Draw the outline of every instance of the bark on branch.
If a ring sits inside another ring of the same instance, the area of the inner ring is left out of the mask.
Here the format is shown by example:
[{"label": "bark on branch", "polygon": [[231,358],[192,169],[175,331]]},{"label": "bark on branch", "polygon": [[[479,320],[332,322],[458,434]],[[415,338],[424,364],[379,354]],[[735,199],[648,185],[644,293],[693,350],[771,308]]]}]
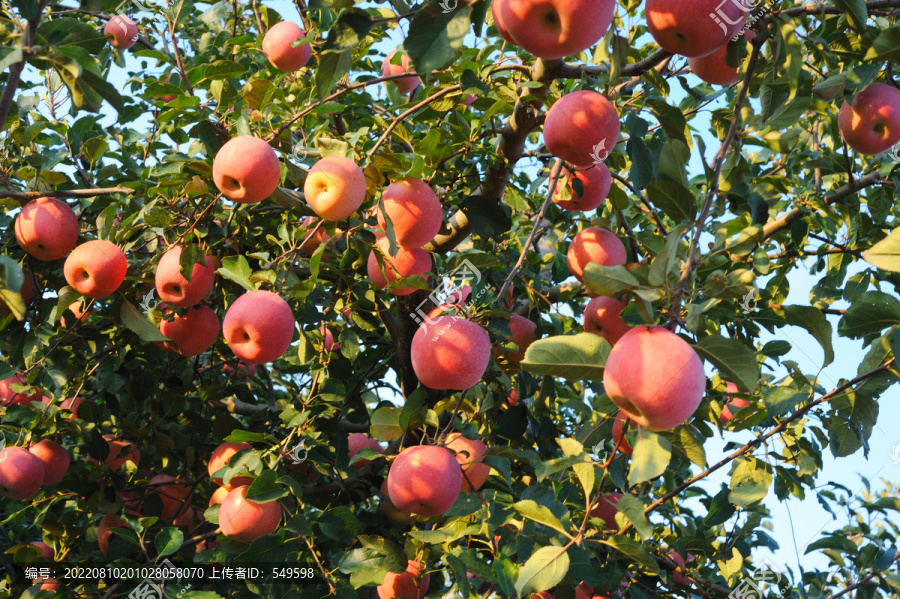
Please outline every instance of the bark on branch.
[{"label": "bark on branch", "polygon": [[119,186],[107,188],[97,188],[70,190],[34,191],[0,191],[0,198],[11,198],[23,203],[43,197],[70,198],[81,198],[92,197],[117,193],[134,194],[135,190],[124,187]]}]

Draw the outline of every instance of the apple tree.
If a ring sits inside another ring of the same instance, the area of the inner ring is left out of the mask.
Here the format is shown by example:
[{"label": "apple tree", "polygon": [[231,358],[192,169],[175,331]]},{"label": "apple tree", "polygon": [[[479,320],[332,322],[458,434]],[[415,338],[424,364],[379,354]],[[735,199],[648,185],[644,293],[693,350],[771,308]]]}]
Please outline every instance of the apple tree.
[{"label": "apple tree", "polygon": [[[428,2],[119,0],[9,0],[1,3],[0,218],[0,477],[1,597],[141,597],[162,585],[168,597],[624,597],[872,597],[898,594],[896,486],[857,493],[822,479],[823,456],[865,455],[880,406],[898,380],[900,232],[896,232],[900,90],[893,76],[900,53],[900,0],[760,3],[698,0],[432,0]],[[769,507],[811,496],[852,523],[823,533],[808,547],[829,559],[828,570],[770,571],[758,555],[788,542],[771,531]],[[822,365],[851,361],[855,375],[832,384],[792,359],[794,326],[806,330],[821,348]],[[809,275],[817,279],[807,301],[788,300],[792,284]],[[858,354],[836,356],[835,335],[857,341]],[[731,441],[723,455],[711,448],[717,438]]]}]

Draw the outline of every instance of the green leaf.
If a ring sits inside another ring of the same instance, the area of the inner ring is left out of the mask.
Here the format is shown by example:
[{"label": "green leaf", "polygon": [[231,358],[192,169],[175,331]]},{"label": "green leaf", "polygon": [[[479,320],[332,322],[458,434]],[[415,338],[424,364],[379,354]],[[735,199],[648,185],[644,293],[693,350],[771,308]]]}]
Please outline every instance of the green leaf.
[{"label": "green leaf", "polygon": [[603,368],[612,346],[601,337],[590,333],[581,333],[576,335],[556,336],[538,340],[530,345],[520,366],[527,372],[576,380],[587,380],[598,381],[602,380]]},{"label": "green leaf", "polygon": [[766,464],[755,458],[742,458],[737,461],[732,473],[731,492],[729,496],[729,501],[741,507],[746,507],[763,499],[767,494],[768,488],[772,483],[772,472]]},{"label": "green leaf", "polygon": [[[868,17],[867,7],[864,0],[834,0],[834,5],[846,14],[848,22],[852,28],[859,32],[864,32],[866,29],[866,21]],[[866,60],[870,60],[867,55]],[[884,60],[882,57],[878,60]]]},{"label": "green leaf", "polygon": [[501,555],[497,555],[493,561],[492,566],[497,579],[497,584],[504,597],[512,597],[515,593],[515,582],[517,573],[517,569],[514,563],[508,557]]},{"label": "green leaf", "polygon": [[[895,228],[888,236],[877,243],[863,253],[864,259],[882,270],[886,270],[892,272],[900,272],[900,228]],[[900,35],[900,30],[896,30],[899,37]],[[895,48],[900,48],[900,46],[895,46]],[[900,44],[900,38],[897,43]]]},{"label": "green leaf", "polygon": [[288,494],[288,490],[281,486],[277,482],[278,476],[274,470],[264,470],[262,474],[255,479],[247,491],[246,498],[257,503],[268,503],[280,499]]},{"label": "green leaf", "polygon": [[662,475],[668,466],[671,458],[671,445],[666,438],[643,427],[637,429],[637,440],[633,447],[632,460],[628,480],[629,486],[634,486]]},{"label": "green leaf", "polygon": [[647,197],[651,204],[657,207],[667,216],[678,222],[686,221],[693,222],[697,213],[697,204],[693,193],[680,183],[672,180],[658,180],[650,183],[647,189]]},{"label": "green leaf", "polygon": [[[653,530],[651,525],[644,513],[645,506],[642,502],[631,494],[625,493],[616,504],[616,509],[624,514],[627,519],[633,524],[640,538],[644,540],[651,538]],[[611,527],[616,523],[607,523],[607,527]]]},{"label": "green leaf", "polygon": [[404,430],[399,424],[399,409],[392,407],[382,407],[377,409],[372,413],[370,421],[371,421],[370,432],[374,438],[383,441],[391,441],[399,438],[404,434]]},{"label": "green leaf", "polygon": [[70,45],[80,46],[90,53],[95,54],[101,51],[107,44],[107,39],[101,29],[93,27],[83,22],[73,18],[57,18],[52,20],[43,20],[38,27],[36,39],[39,45],[60,47]]},{"label": "green leaf", "polygon": [[329,52],[337,52],[352,51],[360,46],[373,26],[371,17],[364,10],[353,9],[344,12],[332,26],[329,32],[323,50]]},{"label": "green leaf", "polygon": [[[895,61],[900,60],[900,31],[896,26],[881,30],[877,38],[873,41],[864,58],[865,61],[878,63],[888,61]],[[856,1],[863,2],[861,0]]]},{"label": "green leaf", "polygon": [[134,305],[127,301],[123,301],[120,311],[120,317],[123,323],[127,328],[135,333],[143,340],[148,342],[159,341],[170,341],[157,328],[140,313]]},{"label": "green leaf", "polygon": [[569,569],[570,560],[567,552],[560,547],[554,546],[546,546],[535,551],[520,570],[515,587],[517,594],[521,596],[533,592],[539,592],[548,590],[560,583]]},{"label": "green leaf", "polygon": [[0,48],[0,67],[0,72],[5,72],[10,66],[23,60],[24,56],[21,48],[12,48],[7,46]]},{"label": "green leaf", "polygon": [[582,487],[586,498],[590,498],[595,481],[594,464],[589,462],[586,462],[573,465],[573,469]]},{"label": "green leaf", "polygon": [[216,272],[223,277],[236,283],[246,289],[251,291],[255,289],[250,280],[252,272],[250,267],[246,259],[242,254],[237,256],[229,256],[222,259],[222,265]]},{"label": "green leaf", "polygon": [[454,62],[463,44],[464,38],[469,28],[469,11],[467,7],[457,11],[445,12],[441,7],[440,0],[432,0],[428,6],[417,11],[409,27],[409,33],[404,42],[404,46],[418,73],[426,74],[430,72],[447,68]]},{"label": "green leaf", "polygon": [[792,411],[802,402],[808,399],[808,395],[797,391],[789,387],[775,387],[769,389],[763,399],[767,412],[770,417],[777,417]]},{"label": "green leaf", "polygon": [[7,289],[12,292],[18,294],[25,280],[24,272],[18,262],[7,256],[0,256],[0,288]]},{"label": "green leaf", "polygon": [[756,353],[740,342],[717,335],[711,335],[704,338],[694,346],[699,355],[727,375],[727,378],[735,383],[741,391],[749,393],[754,391],[760,376],[760,367],[756,359]]},{"label": "green leaf", "polygon": [[598,539],[598,541],[619,551],[631,559],[638,562],[646,568],[658,574],[660,568],[645,546],[628,537],[623,535],[619,535],[606,539]]},{"label": "green leaf", "polygon": [[331,51],[325,50],[320,54],[318,67],[315,70],[314,78],[315,84],[315,95],[320,101],[325,99],[330,93],[336,83],[349,72],[352,62],[352,55],[350,51]]},{"label": "green leaf", "polygon": [[832,344],[832,326],[822,311],[815,307],[791,305],[782,307],[788,324],[804,328],[817,340],[823,349],[824,355],[823,367],[831,364],[834,360],[834,352]]},{"label": "green leaf", "polygon": [[469,196],[460,204],[460,208],[469,220],[475,232],[479,235],[486,238],[493,238],[502,236],[512,228],[512,219],[505,205],[481,196]]},{"label": "green leaf", "polygon": [[614,296],[620,293],[641,286],[640,281],[622,265],[612,266],[604,266],[594,262],[589,262],[584,269],[584,283],[587,290],[594,295]]},{"label": "green leaf", "polygon": [[900,300],[888,294],[878,291],[869,291],[855,298],[839,322],[838,331],[840,335],[852,338],[860,338],[870,335],[879,333],[886,328],[900,323]]},{"label": "green leaf", "polygon": [[532,521],[542,524],[559,532],[570,538],[571,537],[557,517],[553,514],[551,510],[545,506],[537,504],[534,500],[521,500],[510,507],[525,518]]},{"label": "green leaf", "polygon": [[452,542],[465,536],[469,525],[465,520],[455,520],[442,528],[433,530],[414,530],[407,533],[411,537],[426,544],[439,544]]},{"label": "green leaf", "polygon": [[181,547],[184,539],[184,535],[182,531],[175,527],[165,527],[155,537],[154,542],[157,552],[160,557],[173,554]]}]

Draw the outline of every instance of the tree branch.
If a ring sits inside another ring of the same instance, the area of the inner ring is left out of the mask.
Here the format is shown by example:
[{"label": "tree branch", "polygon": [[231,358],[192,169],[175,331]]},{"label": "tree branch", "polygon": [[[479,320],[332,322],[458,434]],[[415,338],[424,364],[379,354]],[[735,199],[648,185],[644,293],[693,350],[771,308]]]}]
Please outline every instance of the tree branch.
[{"label": "tree branch", "polygon": [[719,180],[724,163],[736,135],[740,120],[741,110],[749,92],[750,85],[760,54],[763,43],[768,39],[768,35],[764,32],[756,35],[752,42],[753,49],[739,94],[735,101],[731,125],[727,134],[715,156],[713,172],[710,181],[706,199],[700,213],[695,222],[695,227],[689,250],[688,256],[673,294],[671,306],[669,328],[674,331],[680,320],[681,309],[688,280],[695,266],[699,241],[714,201],[718,194]]},{"label": "tree branch", "polygon": [[124,187],[118,186],[109,188],[98,188],[71,190],[33,191],[21,192],[23,191],[0,191],[0,198],[11,198],[23,203],[39,198],[49,196],[59,198],[81,198],[108,195],[115,193],[124,193],[130,195],[135,193],[135,190]]},{"label": "tree branch", "polygon": [[[714,465],[693,477],[686,480],[677,487],[649,505],[644,511],[645,516],[650,514],[667,501],[680,495],[686,489],[744,454],[748,451],[760,445],[770,438],[784,431],[789,424],[802,417],[814,408],[833,399],[843,392],[879,373],[888,370],[895,362],[895,357],[868,372],[851,380],[818,399],[795,411],[766,433],[749,442]],[[615,534],[620,535],[630,529],[633,525],[629,522]]]},{"label": "tree branch", "polygon": [[461,85],[457,84],[446,88],[436,93],[422,101],[416,104],[395,118],[383,134],[378,140],[373,148],[368,152],[368,158],[371,159],[397,126],[414,113],[424,108],[434,101],[448,94],[461,89]]},{"label": "tree branch", "polygon": [[38,11],[35,18],[27,21],[27,25],[23,33],[22,42],[23,59],[11,66],[6,86],[3,93],[0,97],[0,131],[3,128],[8,117],[17,88],[35,37],[37,28],[43,12],[50,0],[40,0],[38,3]]}]

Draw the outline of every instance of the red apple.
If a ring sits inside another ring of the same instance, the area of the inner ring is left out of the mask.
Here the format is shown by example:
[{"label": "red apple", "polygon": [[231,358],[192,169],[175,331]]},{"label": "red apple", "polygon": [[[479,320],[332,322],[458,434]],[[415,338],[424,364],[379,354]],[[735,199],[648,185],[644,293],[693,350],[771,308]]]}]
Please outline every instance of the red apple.
[{"label": "red apple", "polygon": [[102,553],[106,555],[108,551],[111,534],[110,528],[127,527],[127,522],[115,514],[110,513],[103,516],[99,522],[97,538],[99,547]]},{"label": "red apple", "polygon": [[385,213],[390,220],[397,244],[406,248],[418,248],[430,242],[437,234],[440,229],[443,217],[441,204],[437,196],[429,186],[419,179],[405,178],[390,184],[383,192],[384,211],[379,207],[377,218],[379,227],[386,231]]},{"label": "red apple", "polygon": [[174,307],[187,307],[195,305],[206,297],[214,286],[216,268],[210,256],[205,256],[205,266],[200,264],[194,264],[191,270],[190,282],[181,274],[180,265],[182,246],[173,246],[161,258],[156,268],[155,275],[155,287],[161,301],[165,302]]},{"label": "red apple", "polygon": [[[685,568],[685,560],[674,548],[670,548],[667,557],[674,562],[680,567]],[[682,574],[676,571],[673,575],[673,581],[678,584],[685,585],[689,585],[690,581]],[[687,557],[688,561],[693,560],[693,556],[688,552]]]},{"label": "red apple", "polygon": [[[68,398],[64,399],[57,404],[57,408],[60,410],[66,410],[71,412],[71,415],[65,418],[66,421],[71,421],[78,418],[78,407],[83,403],[84,399],[79,397],[77,398]],[[53,402],[53,399],[49,397],[43,396],[41,399],[42,402],[48,404]]]},{"label": "red apple", "polygon": [[33,401],[42,401],[42,391],[39,387],[34,387],[32,393],[22,392],[18,392],[13,391],[11,385],[29,386],[25,377],[20,371],[11,377],[0,381],[0,405],[7,406],[14,404],[27,406]]},{"label": "red apple", "polygon": [[256,290],[245,293],[228,308],[223,323],[223,332],[225,340],[237,357],[248,363],[259,364],[274,361],[283,355],[290,345],[295,326],[293,314],[287,302],[275,293],[262,290]]},{"label": "red apple", "polygon": [[219,524],[223,535],[234,540],[249,543],[262,536],[274,533],[278,528],[281,517],[281,506],[277,501],[258,503],[245,498],[249,486],[241,486],[231,491],[222,502],[219,513]]},{"label": "red apple", "polygon": [[185,511],[191,509],[188,499],[191,489],[184,485],[176,482],[176,478],[166,474],[158,474],[149,480],[148,487],[157,494],[162,503],[162,508],[160,516],[165,520],[169,520]]},{"label": "red apple", "polygon": [[456,458],[461,467],[464,474],[461,484],[461,492],[468,493],[471,487],[476,490],[481,488],[488,478],[491,468],[488,464],[483,463],[483,457],[489,448],[481,441],[464,437],[455,432],[448,435],[445,446],[456,454]]},{"label": "red apple", "polygon": [[121,50],[129,49],[135,45],[138,40],[138,31],[136,23],[129,17],[121,14],[117,14],[108,21],[105,27],[104,32],[108,39],[110,45],[114,48]]},{"label": "red apple", "polygon": [[209,503],[209,507],[222,503],[227,495],[233,490],[226,487],[221,486],[216,488],[211,497]]},{"label": "red apple", "polygon": [[386,77],[410,72],[411,76],[385,82],[386,85],[395,84],[401,95],[408,95],[420,85],[421,81],[410,63],[409,55],[403,54],[400,60],[400,64],[392,64],[392,61],[397,52],[396,48],[388,54],[382,65],[382,76]]},{"label": "red apple", "polygon": [[556,59],[579,53],[591,47],[603,38],[610,27],[617,3],[613,0],[494,0],[495,25],[498,12],[503,25],[498,27],[503,37],[537,57],[544,59]]},{"label": "red apple", "polygon": [[590,513],[590,517],[597,517],[603,520],[605,524],[605,528],[609,530],[616,530],[617,526],[615,517],[618,511],[617,505],[623,495],[619,493],[609,493],[607,494],[601,494],[598,504]]},{"label": "red apple", "polygon": [[874,155],[885,152],[900,141],[900,90],[889,85],[874,82],[857,95],[851,104],[844,102],[839,112],[838,123],[841,136],[850,147],[863,154]]},{"label": "red apple", "polygon": [[591,166],[606,158],[617,144],[620,130],[619,115],[614,105],[605,97],[594,91],[584,90],[566,94],[556,101],[547,113],[543,130],[544,142],[549,152],[554,156],[581,167]]},{"label": "red apple", "polygon": [[624,265],[628,259],[624,245],[618,237],[609,231],[595,227],[589,227],[578,233],[569,245],[567,256],[567,261],[570,271],[578,280],[583,282],[584,268],[588,263],[593,262],[606,266]]},{"label": "red apple", "polygon": [[35,541],[29,544],[37,547],[41,549],[41,556],[49,561],[53,561],[55,558],[55,552],[50,546],[45,543],[41,541]]},{"label": "red apple", "polygon": [[[172,85],[178,86],[182,81],[181,77],[179,73],[173,71],[169,73],[165,79],[165,83]],[[167,103],[173,101],[177,96],[162,96],[157,98],[160,101]],[[116,222],[114,222],[114,226],[118,226]],[[163,80],[159,80],[160,83]]]},{"label": "red apple", "polygon": [[410,525],[416,521],[415,517],[411,514],[397,509],[390,501],[387,488],[387,478],[385,478],[380,487],[380,491],[384,497],[380,500],[380,509],[391,522],[398,525],[402,525],[406,526]]},{"label": "red apple", "polygon": [[518,394],[516,389],[512,389],[509,394],[507,400],[510,406],[516,406],[518,403]]},{"label": "red apple", "polygon": [[334,340],[334,337],[331,331],[323,323],[320,328],[319,331],[323,338],[323,348],[325,352],[339,351],[340,347],[340,343],[336,343]]},{"label": "red apple", "polygon": [[362,169],[352,160],[343,156],[329,156],[316,162],[310,170],[304,184],[304,192],[307,203],[317,215],[327,221],[339,221],[347,218],[359,209],[366,197],[366,180]]},{"label": "red apple", "polygon": [[423,599],[427,593],[430,583],[430,574],[422,574],[424,567],[419,563],[409,559],[407,571],[399,574],[388,572],[385,576],[384,582],[376,587],[379,599],[396,599],[400,598],[411,599]]},{"label": "red apple", "polygon": [[103,439],[107,441],[109,445],[109,452],[104,462],[113,470],[117,470],[127,462],[131,462],[136,469],[139,465],[140,461],[140,451],[134,443],[126,440],[118,440],[111,434],[104,434]]},{"label": "red apple", "polygon": [[699,405],[705,392],[706,378],[701,360],[692,347],[680,337],[664,328],[643,325],[634,328],[623,336],[616,344],[608,356],[603,375],[604,388],[609,398],[625,412],[636,424],[654,431],[670,430],[687,421]]},{"label": "red apple", "polygon": [[291,47],[294,41],[306,38],[300,26],[292,22],[282,21],[269,28],[262,42],[262,50],[273,67],[282,72],[293,72],[305,66],[311,57],[311,47],[309,43],[304,43],[295,47]]},{"label": "red apple", "polygon": [[411,346],[411,360],[414,371],[422,385],[434,389],[466,390],[478,383],[486,371],[491,357],[491,347],[489,335],[482,327],[470,321],[454,316],[440,316],[432,320],[434,324],[424,321],[415,334]]},{"label": "red apple", "polygon": [[[377,255],[374,250],[370,253],[367,263],[367,272],[370,279],[375,286],[383,289],[390,283],[402,278],[415,275],[423,276],[430,271],[432,264],[430,254],[421,248],[408,248],[398,247],[398,253],[392,257],[389,253],[390,242],[387,237],[381,237],[376,242],[376,247],[380,249],[383,255],[384,261],[383,267],[384,275],[382,274]],[[412,294],[416,288],[399,288],[391,290],[391,294],[400,296]]]},{"label": "red apple", "polygon": [[222,478],[214,477],[213,475],[228,464],[231,458],[240,451],[253,448],[250,444],[245,442],[223,442],[215,449],[211,455],[208,467],[208,473],[214,483],[225,487],[230,490],[237,487],[251,484],[253,479],[246,477],[233,477],[226,486]]},{"label": "red apple", "polygon": [[[91,312],[92,314],[96,310],[87,310],[83,300],[78,300],[68,306],[67,311],[72,313],[74,317],[74,321],[84,323]],[[60,322],[61,326],[65,327],[69,326],[64,315],[60,315]]]},{"label": "red apple", "polygon": [[48,439],[43,439],[29,448],[29,452],[39,459],[42,464],[44,473],[43,480],[43,485],[53,485],[60,481],[65,475],[70,465],[71,458],[67,450],[57,443]]},{"label": "red apple", "polygon": [[[614,421],[612,431],[614,446],[618,446],[619,451],[630,457],[632,455],[633,449],[626,437],[625,439],[622,439],[623,435],[627,435],[635,431],[637,427],[627,416],[622,410],[619,410]],[[625,430],[626,421],[628,424],[627,430]],[[618,443],[621,438],[622,440],[621,444]]]},{"label": "red apple", "polygon": [[223,371],[226,375],[230,375],[233,371],[235,378],[250,377],[256,376],[256,366],[253,364],[249,364],[245,362],[238,361],[235,368],[233,368],[227,364],[223,367]]},{"label": "red apple", "polygon": [[691,58],[688,59],[688,63],[693,73],[702,80],[710,84],[728,86],[738,81],[738,68],[727,65],[726,58],[728,47],[728,43],[707,56]]},{"label": "red apple", "polygon": [[[356,454],[364,447],[368,447],[379,453],[383,453],[383,448],[374,439],[363,433],[351,433],[348,437],[348,456],[351,461]],[[361,469],[370,463],[370,460],[364,459],[361,459],[351,464],[355,469]]]},{"label": "red apple", "polygon": [[[567,170],[563,169],[552,200],[562,208],[569,211],[589,212],[598,208],[606,199],[611,188],[612,180],[609,168],[602,162],[594,166],[583,170],[576,170],[573,177],[580,181],[583,188],[581,198],[574,188],[572,180],[573,176]],[[572,199],[566,200],[561,200],[561,190],[563,186],[568,187]]]},{"label": "red apple", "polygon": [[404,449],[391,464],[387,481],[388,485],[388,494],[392,504],[401,511],[430,516],[440,515],[448,511],[455,502],[460,492],[462,481],[462,471],[454,455],[446,448],[434,446],[415,446]]},{"label": "red apple", "polygon": [[727,43],[740,29],[747,18],[749,11],[742,2],[715,0],[680,0],[676,2],[665,0],[647,0],[645,4],[645,15],[649,31],[660,47],[667,51],[687,57],[702,57],[710,54]]},{"label": "red apple", "polygon": [[625,309],[626,304],[610,297],[599,296],[591,299],[586,306],[583,317],[583,325],[585,332],[593,333],[602,337],[609,343],[613,345],[626,333],[632,328],[624,322],[620,313]]},{"label": "red apple", "polygon": [[273,148],[261,138],[246,135],[233,138],[220,148],[214,159],[212,173],[215,184],[225,197],[233,201],[244,204],[253,204],[268,198],[276,189],[280,181],[280,162]]},{"label": "red apple", "polygon": [[40,459],[22,447],[10,446],[0,450],[0,494],[19,501],[33,497],[39,491],[44,479],[44,468]]},{"label": "red apple", "polygon": [[[308,256],[311,256],[321,244],[326,242],[332,238],[326,232],[324,226],[318,229],[315,234],[302,244],[300,248],[302,252]],[[306,218],[299,224],[306,230],[303,234],[304,240],[315,227],[319,219],[311,216]]]},{"label": "red apple", "polygon": [[193,307],[183,316],[175,315],[172,320],[162,320],[160,324],[160,332],[172,341],[164,343],[181,355],[190,357],[199,355],[212,347],[218,337],[220,326],[220,321],[214,311],[209,306],[202,305]]},{"label": "red apple", "polygon": [[[751,404],[750,400],[737,397],[728,396],[729,400],[724,407],[719,418],[719,423],[724,424],[731,420],[737,412]],[[735,383],[729,381],[726,384],[726,389],[728,393],[737,393],[739,390]]]},{"label": "red apple", "polygon": [[97,299],[107,297],[116,291],[124,280],[128,266],[125,254],[117,245],[105,240],[92,240],[77,246],[68,256],[64,264],[64,276],[69,285],[85,297]]},{"label": "red apple", "polygon": [[518,365],[524,357],[527,349],[536,339],[536,333],[537,325],[532,321],[515,313],[512,317],[508,324],[512,334],[511,339],[517,346],[516,352],[503,352],[509,362],[514,365]]},{"label": "red apple", "polygon": [[33,200],[24,206],[15,221],[15,235],[18,243],[27,253],[42,261],[50,261],[59,259],[71,252],[76,245],[80,230],[77,216],[66,203],[54,198],[44,197]]}]

